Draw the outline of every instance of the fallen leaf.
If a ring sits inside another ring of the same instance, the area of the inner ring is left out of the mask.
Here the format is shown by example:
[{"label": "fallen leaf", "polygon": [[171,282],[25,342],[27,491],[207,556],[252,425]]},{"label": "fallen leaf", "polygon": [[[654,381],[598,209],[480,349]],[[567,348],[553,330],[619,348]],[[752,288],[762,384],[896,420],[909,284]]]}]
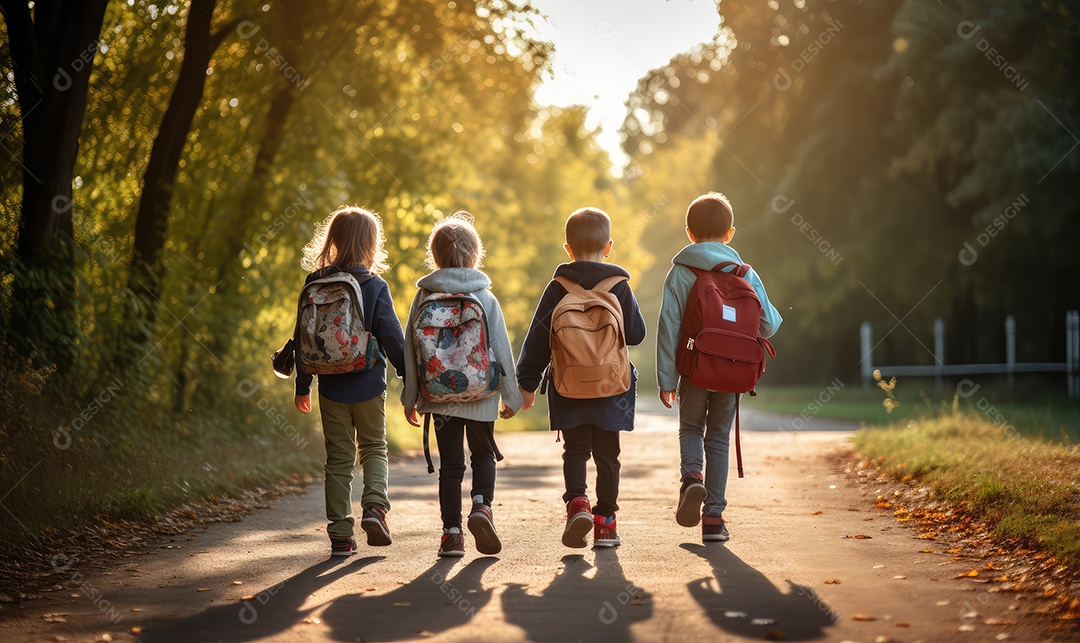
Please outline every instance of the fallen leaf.
[{"label": "fallen leaf", "polygon": [[854,535],[847,535],[843,536],[843,538],[848,539],[872,539],[872,537],[862,534],[858,534]]},{"label": "fallen leaf", "polygon": [[249,601],[254,599],[254,595],[245,595],[240,598],[241,601]]},{"label": "fallen leaf", "polygon": [[892,503],[887,501],[879,501],[881,502],[877,502],[875,506],[880,509],[885,509],[890,508],[892,507]]},{"label": "fallen leaf", "polygon": [[142,632],[142,628],[138,626],[132,626],[129,631],[134,634],[139,634]]},{"label": "fallen leaf", "polygon": [[834,585],[839,584],[842,582],[838,579],[828,579],[824,581],[824,584]]},{"label": "fallen leaf", "polygon": [[197,588],[196,592],[204,592],[209,591],[210,588],[206,587],[201,587],[203,588]]},{"label": "fallen leaf", "polygon": [[907,576],[903,575],[897,575],[892,578],[900,580],[905,579],[907,579]]},{"label": "fallen leaf", "polygon": [[936,533],[932,532],[925,532],[918,535],[917,539],[928,540],[936,540]]},{"label": "fallen leaf", "polygon": [[824,512],[820,511],[816,511],[814,512],[813,512],[809,515],[820,515]]},{"label": "fallen leaf", "polygon": [[970,624],[963,624],[958,627],[955,631],[960,632],[971,632],[975,630],[975,626]]},{"label": "fallen leaf", "polygon": [[976,569],[972,569],[972,570],[958,574],[953,578],[957,578],[978,577],[980,572]]},{"label": "fallen leaf", "polygon": [[910,624],[906,622],[897,622],[894,627],[903,628],[910,628]]},{"label": "fallen leaf", "polygon": [[765,634],[765,640],[785,640],[785,635],[781,631],[777,630],[771,630]]},{"label": "fallen leaf", "polygon": [[133,612],[140,612],[143,610],[140,608],[132,608],[128,611]]},{"label": "fallen leaf", "polygon": [[918,553],[924,553],[928,554],[930,553],[934,553],[932,549],[926,548],[927,549],[923,549]]},{"label": "fallen leaf", "polygon": [[872,517],[864,517],[863,520],[866,521],[871,521],[875,519]]},{"label": "fallen leaf", "polygon": [[435,634],[430,631],[426,630],[419,630],[418,629],[417,634],[422,637],[433,637],[434,635]]},{"label": "fallen leaf", "polygon": [[231,585],[235,586],[239,586],[243,584],[242,581],[236,580],[235,580],[231,582]]},{"label": "fallen leaf", "polygon": [[364,591],[375,591],[375,588],[373,587],[369,587],[364,589],[366,590]]},{"label": "fallen leaf", "polygon": [[852,615],[852,620],[857,621],[875,621],[878,619],[875,617],[870,615],[859,613]]}]

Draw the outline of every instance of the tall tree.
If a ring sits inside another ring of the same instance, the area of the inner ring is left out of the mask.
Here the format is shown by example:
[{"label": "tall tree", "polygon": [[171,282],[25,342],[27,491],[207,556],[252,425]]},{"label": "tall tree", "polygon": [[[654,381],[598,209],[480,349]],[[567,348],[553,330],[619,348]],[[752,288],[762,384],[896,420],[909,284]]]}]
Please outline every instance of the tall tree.
[{"label": "tall tree", "polygon": [[17,236],[17,274],[10,309],[10,326],[6,338],[22,352],[66,368],[75,356],[76,332],[74,314],[75,289],[73,240],[72,179],[87,100],[90,74],[108,0],[58,0],[54,2],[29,2],[25,0],[0,0],[6,26],[22,123],[22,203]]},{"label": "tall tree", "polygon": [[202,103],[209,64],[216,49],[242,20],[237,16],[213,31],[212,24],[217,0],[191,0],[185,31],[183,60],[172,97],[162,119],[143,177],[143,187],[135,224],[133,261],[128,286],[137,301],[144,304],[140,313],[145,322],[154,321],[161,290],[161,259],[168,219],[180,161],[196,112]]}]

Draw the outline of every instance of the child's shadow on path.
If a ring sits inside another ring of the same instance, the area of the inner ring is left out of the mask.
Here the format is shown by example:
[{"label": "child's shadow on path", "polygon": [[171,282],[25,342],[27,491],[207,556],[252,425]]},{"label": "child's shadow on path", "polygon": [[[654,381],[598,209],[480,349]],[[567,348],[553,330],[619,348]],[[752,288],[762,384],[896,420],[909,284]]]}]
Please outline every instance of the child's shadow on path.
[{"label": "child's shadow on path", "polygon": [[812,589],[787,581],[791,591],[784,593],[779,590],[762,574],[744,562],[724,546],[709,546],[682,544],[682,548],[703,558],[711,564],[718,588],[714,584],[712,578],[704,578],[688,583],[689,592],[719,629],[736,636],[760,640],[773,630],[781,632],[785,641],[807,641],[826,637],[825,628],[835,624],[837,616]]},{"label": "child's shadow on path", "polygon": [[177,621],[159,621],[151,625],[140,638],[143,643],[207,641],[239,642],[256,640],[286,631],[316,610],[318,606],[301,611],[301,607],[311,594],[344,576],[376,562],[383,560],[385,556],[371,556],[353,560],[334,558],[320,562],[284,581],[253,594],[250,600],[210,608],[199,614]]},{"label": "child's shadow on path", "polygon": [[473,560],[456,574],[449,578],[450,569],[461,559],[441,559],[412,581],[382,595],[353,594],[337,598],[321,615],[323,624],[330,629],[328,637],[343,641],[397,641],[430,636],[468,623],[492,599],[493,589],[483,587],[482,578],[485,571],[500,559],[493,557],[482,557]]},{"label": "child's shadow on path", "polygon": [[591,578],[584,575],[594,568],[580,555],[568,555],[563,557],[564,568],[539,596],[526,593],[524,584],[509,584],[500,598],[506,621],[523,629],[528,639],[538,643],[555,642],[560,643],[580,641],[627,641],[631,639],[630,629],[633,624],[650,618],[653,610],[651,599],[645,592],[626,579],[614,549],[596,549],[595,554],[595,573]]}]

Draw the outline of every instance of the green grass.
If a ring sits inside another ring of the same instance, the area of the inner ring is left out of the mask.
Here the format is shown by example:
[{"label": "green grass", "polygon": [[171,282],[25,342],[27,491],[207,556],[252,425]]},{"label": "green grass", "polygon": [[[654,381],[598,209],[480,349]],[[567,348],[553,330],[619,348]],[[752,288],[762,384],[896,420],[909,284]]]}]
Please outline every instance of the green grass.
[{"label": "green grass", "polygon": [[1060,417],[1052,413],[1048,416],[1035,412],[1027,421],[1028,432],[1014,432],[988,419],[982,410],[946,410],[935,416],[897,422],[884,427],[864,429],[855,436],[856,447],[864,458],[885,458],[882,466],[887,473],[898,478],[910,475],[951,503],[964,507],[970,514],[991,524],[995,535],[1042,547],[1064,562],[1080,565],[1080,446],[1031,437],[1048,428],[1039,424],[1039,418]]},{"label": "green grass", "polygon": [[1031,393],[1010,393],[990,387],[981,388],[967,397],[961,397],[953,390],[947,390],[949,398],[939,403],[932,400],[933,383],[915,380],[901,380],[892,391],[899,404],[890,413],[883,404],[887,397],[885,392],[877,388],[864,391],[858,383],[841,386],[796,386],[762,387],[756,397],[744,397],[742,403],[745,407],[793,415],[805,414],[820,418],[864,422],[868,427],[919,420],[955,410],[966,411],[1004,428],[1011,427],[1019,434],[1050,441],[1074,444],[1080,442],[1080,403],[1051,395]]}]

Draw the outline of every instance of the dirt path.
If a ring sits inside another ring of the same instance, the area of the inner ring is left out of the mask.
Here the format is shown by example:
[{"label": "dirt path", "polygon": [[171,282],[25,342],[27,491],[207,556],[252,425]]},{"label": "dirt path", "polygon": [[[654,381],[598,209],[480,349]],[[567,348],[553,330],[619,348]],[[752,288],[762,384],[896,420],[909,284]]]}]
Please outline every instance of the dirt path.
[{"label": "dirt path", "polygon": [[497,557],[478,556],[469,541],[465,559],[438,562],[435,555],[439,527],[435,476],[427,476],[421,457],[392,461],[390,525],[396,542],[389,548],[362,547],[358,557],[328,561],[319,484],[304,496],[288,496],[238,523],[210,525],[173,539],[148,555],[123,558],[108,572],[81,574],[77,560],[67,569],[82,587],[52,592],[0,625],[0,639],[94,641],[108,634],[112,641],[372,641],[423,638],[450,641],[639,641],[760,640],[781,635],[788,641],[991,641],[1004,632],[1013,640],[1038,640],[1027,616],[1037,605],[1016,595],[986,592],[987,585],[953,578],[970,567],[922,540],[862,495],[869,492],[833,469],[827,456],[845,445],[853,426],[813,420],[795,432],[785,416],[743,412],[746,478],[729,483],[731,542],[702,546],[698,529],[679,528],[672,519],[678,490],[675,414],[642,413],[639,430],[624,437],[620,531],[624,544],[616,550],[567,550],[559,542],[562,525],[560,446],[549,433],[507,434],[499,439],[506,458],[500,470],[494,514],[506,549]]}]

